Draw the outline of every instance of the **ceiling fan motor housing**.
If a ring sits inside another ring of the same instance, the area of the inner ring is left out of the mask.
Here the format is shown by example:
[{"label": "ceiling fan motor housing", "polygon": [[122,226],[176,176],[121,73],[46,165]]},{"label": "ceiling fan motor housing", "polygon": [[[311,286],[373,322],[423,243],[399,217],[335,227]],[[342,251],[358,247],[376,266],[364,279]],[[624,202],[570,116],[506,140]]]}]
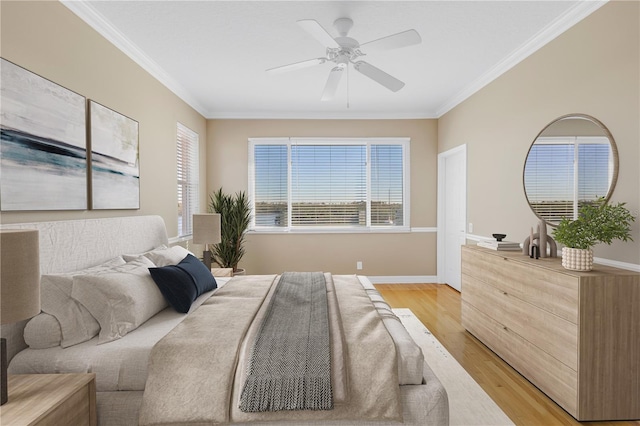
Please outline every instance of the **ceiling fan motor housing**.
[{"label": "ceiling fan motor housing", "polygon": [[353,25],[353,21],[349,18],[339,18],[335,20],[333,24],[336,29],[340,35],[342,37],[346,37]]},{"label": "ceiling fan motor housing", "polygon": [[363,54],[358,49],[360,45],[355,39],[346,36],[342,37],[339,37],[334,40],[342,47],[338,48],[327,48],[327,58],[330,60],[339,64],[351,62]]}]

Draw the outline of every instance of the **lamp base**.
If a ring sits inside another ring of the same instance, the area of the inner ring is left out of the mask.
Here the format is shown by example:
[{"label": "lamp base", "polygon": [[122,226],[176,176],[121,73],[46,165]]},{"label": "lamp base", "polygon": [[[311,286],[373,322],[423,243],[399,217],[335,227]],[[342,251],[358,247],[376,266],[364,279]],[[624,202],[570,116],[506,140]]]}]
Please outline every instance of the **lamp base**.
[{"label": "lamp base", "polygon": [[1,359],[0,361],[1,365],[0,366],[0,388],[1,386],[0,393],[0,405],[4,405],[8,400],[7,377],[7,368],[8,364],[7,359],[7,354],[6,339],[1,337],[0,342],[0,355]]},{"label": "lamp base", "polygon": [[203,253],[203,262],[208,269],[211,270],[211,266],[212,260],[211,251],[207,249]]}]

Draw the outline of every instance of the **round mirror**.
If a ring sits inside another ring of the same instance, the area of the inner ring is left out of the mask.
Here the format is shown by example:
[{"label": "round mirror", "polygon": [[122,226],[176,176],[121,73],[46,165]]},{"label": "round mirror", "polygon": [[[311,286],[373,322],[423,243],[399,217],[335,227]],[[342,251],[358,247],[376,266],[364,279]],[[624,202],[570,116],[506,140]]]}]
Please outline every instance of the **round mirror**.
[{"label": "round mirror", "polygon": [[529,204],[536,215],[551,225],[557,225],[563,217],[575,219],[582,204],[590,202],[602,197],[609,199],[615,186],[618,172],[618,152],[612,135],[600,121],[587,115],[573,114],[558,118],[545,127],[537,136],[530,147],[525,163],[523,175],[525,193]]}]

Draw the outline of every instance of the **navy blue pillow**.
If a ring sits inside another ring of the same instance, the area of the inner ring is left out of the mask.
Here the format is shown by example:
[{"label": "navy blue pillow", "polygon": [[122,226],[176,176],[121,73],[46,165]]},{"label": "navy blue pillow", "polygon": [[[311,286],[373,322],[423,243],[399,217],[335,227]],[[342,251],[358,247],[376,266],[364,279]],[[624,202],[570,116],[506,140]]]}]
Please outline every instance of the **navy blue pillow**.
[{"label": "navy blue pillow", "polygon": [[217,288],[217,284],[214,277],[204,264],[190,253],[177,265],[172,265],[163,267],[149,268],[150,274],[163,295],[169,304],[177,311],[181,313],[187,313],[195,299],[204,293]]}]

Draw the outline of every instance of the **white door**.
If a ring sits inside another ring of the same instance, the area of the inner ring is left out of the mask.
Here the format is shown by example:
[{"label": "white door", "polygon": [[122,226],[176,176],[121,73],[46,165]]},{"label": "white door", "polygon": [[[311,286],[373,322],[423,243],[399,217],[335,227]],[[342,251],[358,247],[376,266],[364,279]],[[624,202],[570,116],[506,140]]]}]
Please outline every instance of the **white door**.
[{"label": "white door", "polygon": [[461,245],[466,243],[466,144],[438,155],[438,277],[439,281],[447,284],[459,291],[461,290]]}]

